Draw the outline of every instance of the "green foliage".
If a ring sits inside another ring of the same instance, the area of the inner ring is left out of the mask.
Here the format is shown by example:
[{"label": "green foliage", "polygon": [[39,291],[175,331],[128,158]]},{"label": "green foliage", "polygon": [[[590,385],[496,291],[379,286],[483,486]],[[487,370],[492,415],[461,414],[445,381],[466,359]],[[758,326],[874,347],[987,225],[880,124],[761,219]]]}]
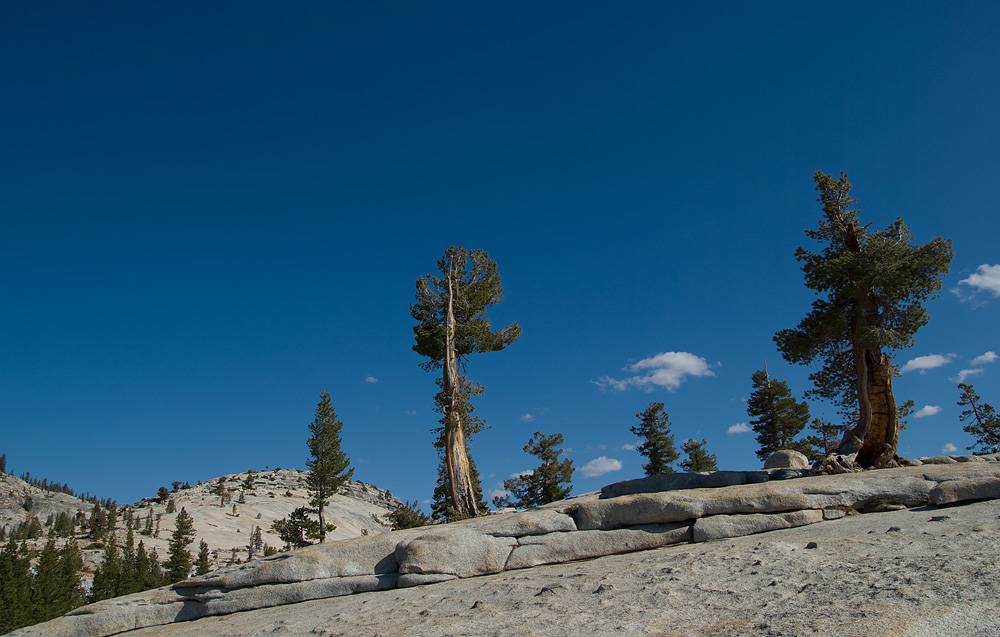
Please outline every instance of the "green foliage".
[{"label": "green foliage", "polygon": [[161,504],[166,501],[169,496],[169,492],[167,488],[162,486],[158,489],[157,496],[158,500]]},{"label": "green foliage", "polygon": [[682,451],[687,454],[687,458],[681,462],[680,466],[686,472],[690,473],[711,472],[718,470],[716,455],[707,453],[704,447],[707,442],[703,439],[699,441],[689,438],[682,446]]},{"label": "green foliage", "polygon": [[195,569],[196,574],[200,576],[208,573],[211,569],[210,554],[208,544],[202,539],[199,545],[199,550],[196,562]]},{"label": "green foliage", "polygon": [[175,502],[173,498],[169,498],[167,502],[166,510],[164,511],[168,514],[176,513],[176,507]]},{"label": "green foliage", "polygon": [[496,498],[493,503],[499,507],[512,506],[520,508],[536,506],[564,499],[572,490],[571,479],[574,471],[571,460],[560,461],[559,457],[563,450],[559,447],[563,442],[563,436],[557,433],[547,437],[540,432],[535,432],[534,436],[523,449],[527,453],[541,460],[541,465],[529,473],[504,481],[504,488],[511,494],[507,498]]},{"label": "green foliage", "polygon": [[307,480],[310,496],[310,506],[314,507],[319,517],[318,532],[319,541],[324,542],[327,526],[325,522],[324,509],[330,496],[334,495],[339,487],[348,481],[353,474],[353,468],[348,469],[350,462],[346,455],[341,449],[341,439],[340,435],[343,425],[337,418],[328,392],[323,389],[316,410],[314,422],[309,425],[311,435],[307,442],[311,455],[306,464],[309,468]]},{"label": "green foliage", "polygon": [[122,578],[124,570],[123,560],[113,533],[111,533],[105,545],[102,562],[95,572],[89,602],[93,602],[116,597],[123,594]]},{"label": "green foliage", "polygon": [[808,404],[796,401],[785,382],[771,379],[766,370],[758,370],[751,376],[754,388],[747,402],[747,412],[753,418],[750,422],[754,431],[758,434],[756,439],[759,445],[756,455],[762,462],[779,449],[789,449],[799,451],[808,457],[815,456],[815,450],[806,441],[796,441],[795,437],[802,432],[810,418]]},{"label": "green foliage", "polygon": [[168,547],[168,559],[165,565],[168,579],[172,583],[188,578],[192,569],[192,561],[190,553],[187,549],[188,545],[192,543],[194,538],[194,524],[193,519],[183,506],[175,519],[174,529]]},{"label": "green foliage", "polygon": [[68,541],[58,550],[55,539],[50,538],[38,555],[34,569],[30,568],[32,555],[26,544],[19,543],[12,537],[0,551],[0,633],[6,633],[21,627],[45,621],[61,615],[81,605],[84,599],[79,572],[82,567],[82,559],[75,541]]},{"label": "green foliage", "polygon": [[311,510],[307,507],[298,507],[285,518],[273,522],[271,528],[285,543],[285,548],[299,548],[312,544],[305,538],[319,536],[318,522],[308,517]]},{"label": "green foliage", "polygon": [[958,406],[967,408],[960,415],[960,421],[969,423],[962,429],[976,437],[976,442],[968,448],[978,453],[1000,453],[1000,421],[993,406],[981,401],[971,384],[962,383],[957,386],[961,392]]},{"label": "green foliage", "polygon": [[[439,461],[437,482],[431,498],[431,518],[438,522],[452,522],[467,519],[471,516],[457,512],[451,500],[443,442],[439,440],[434,444],[439,451]],[[468,433],[466,437],[467,446],[466,451],[470,474],[470,479],[479,511],[487,511],[487,506],[483,499],[480,473],[472,456]]]},{"label": "green foliage", "polygon": [[416,303],[410,306],[411,316],[419,323],[413,328],[416,340],[413,351],[430,359],[421,365],[426,370],[440,369],[445,364],[445,348],[447,333],[445,317],[448,299],[449,279],[453,282],[453,302],[455,321],[454,343],[460,366],[465,368],[465,359],[470,354],[501,350],[519,338],[520,328],[516,323],[495,331],[486,315],[486,309],[504,299],[500,275],[496,272],[496,265],[484,250],[468,251],[461,247],[451,246],[437,263],[442,276],[425,275],[416,281]]},{"label": "green foliage", "polygon": [[806,394],[835,403],[847,417],[859,405],[856,359],[863,359],[863,352],[880,353],[883,348],[892,349],[912,346],[915,332],[929,321],[922,303],[937,295],[952,258],[951,241],[938,237],[924,245],[913,245],[909,229],[899,217],[883,231],[871,231],[859,222],[859,211],[849,208],[858,201],[850,196],[851,186],[843,172],[837,180],[817,170],[815,178],[824,214],[817,230],[805,230],[808,237],[825,245],[818,254],[799,247],[795,256],[802,264],[806,286],[818,294],[811,311],[796,328],[779,331],[774,338],[784,358],[791,363],[810,364],[819,360],[823,365],[809,376],[815,387]]},{"label": "green foliage", "polygon": [[419,510],[419,506],[417,500],[410,503],[403,502],[403,505],[395,509],[385,516],[385,522],[393,530],[398,530],[425,526],[431,523],[431,518],[425,515]]},{"label": "green foliage", "polygon": [[844,425],[838,425],[821,418],[814,418],[808,428],[816,434],[808,436],[804,441],[817,451],[815,455],[810,457],[810,460],[815,460],[822,456],[824,457],[836,451],[840,440],[846,428]]},{"label": "green foliage", "polygon": [[645,411],[635,414],[641,424],[630,428],[631,432],[645,441],[636,449],[640,454],[648,459],[648,463],[642,466],[647,476],[671,473],[675,472],[672,466],[680,457],[674,445],[674,438],[670,429],[669,415],[665,412],[663,403],[651,402]]},{"label": "green foliage", "polygon": [[260,526],[254,526],[251,532],[247,547],[248,553],[247,562],[252,561],[257,556],[259,556],[263,549],[263,541]]}]

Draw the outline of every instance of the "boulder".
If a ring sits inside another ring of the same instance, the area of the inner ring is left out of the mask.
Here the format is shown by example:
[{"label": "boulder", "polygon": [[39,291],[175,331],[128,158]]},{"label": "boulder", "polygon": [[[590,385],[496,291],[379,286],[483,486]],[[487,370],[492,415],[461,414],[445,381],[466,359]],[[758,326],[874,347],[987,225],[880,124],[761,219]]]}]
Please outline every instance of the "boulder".
[{"label": "boulder", "polygon": [[788,449],[782,449],[773,453],[765,462],[764,469],[807,469],[811,466],[808,458],[803,454],[797,451]]},{"label": "boulder", "polygon": [[480,533],[471,528],[439,528],[399,543],[395,552],[400,574],[447,574],[462,577],[470,577],[501,572],[517,540],[509,537],[497,537]]},{"label": "boulder", "polygon": [[575,523],[572,517],[558,510],[552,509],[533,508],[523,511],[514,512],[503,515],[491,515],[458,522],[448,525],[457,528],[472,529],[484,534],[499,537],[519,537],[577,530]]},{"label": "boulder", "polygon": [[543,564],[557,563],[656,548],[691,541],[691,524],[647,525],[609,531],[580,531],[572,533],[558,533],[522,538],[509,557],[505,570],[527,568]]},{"label": "boulder", "polygon": [[863,511],[876,510],[886,503],[914,506],[928,503],[930,491],[936,484],[912,475],[902,475],[883,472],[866,472],[812,477],[789,481],[781,481],[713,489],[699,489],[653,494],[641,494],[581,503],[573,515],[580,530],[609,529],[646,524],[662,524],[696,519],[709,515],[763,513],[835,507],[847,507]]},{"label": "boulder", "polygon": [[771,514],[717,515],[701,518],[695,521],[693,528],[693,542],[700,542],[735,537],[800,526],[821,522],[824,518],[824,512],[820,510],[804,510]]},{"label": "boulder", "polygon": [[398,565],[395,555],[396,545],[407,538],[414,536],[419,528],[314,545],[268,558],[218,570],[204,576],[192,578],[173,585],[178,589],[192,587],[209,587],[234,589],[265,584],[284,583],[326,578],[384,574],[397,571]]},{"label": "boulder", "polygon": [[644,478],[622,481],[603,487],[600,492],[600,498],[604,499],[642,493],[652,493],[682,489],[688,489],[704,487],[707,475],[695,473],[672,473],[649,476]]},{"label": "boulder", "polygon": [[995,499],[1000,498],[1000,477],[994,476],[961,480],[952,480],[940,483],[931,490],[930,495],[931,502],[936,505],[950,504],[972,500],[989,499]]},{"label": "boulder", "polygon": [[767,482],[769,478],[767,471],[716,471],[705,476],[706,478],[704,486],[710,488],[715,488]]}]

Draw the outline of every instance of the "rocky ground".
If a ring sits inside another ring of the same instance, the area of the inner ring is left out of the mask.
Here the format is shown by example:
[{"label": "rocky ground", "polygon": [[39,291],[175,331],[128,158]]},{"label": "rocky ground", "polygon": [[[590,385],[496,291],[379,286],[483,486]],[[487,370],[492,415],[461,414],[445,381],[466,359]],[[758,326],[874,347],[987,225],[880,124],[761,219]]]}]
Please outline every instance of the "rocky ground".
[{"label": "rocky ground", "polygon": [[996,635],[1000,630],[997,602],[1000,597],[1000,500],[945,507],[925,507],[847,517],[808,526],[698,544],[690,544],[408,588],[313,601],[131,631],[133,637],[213,636],[454,635],[809,635]]}]

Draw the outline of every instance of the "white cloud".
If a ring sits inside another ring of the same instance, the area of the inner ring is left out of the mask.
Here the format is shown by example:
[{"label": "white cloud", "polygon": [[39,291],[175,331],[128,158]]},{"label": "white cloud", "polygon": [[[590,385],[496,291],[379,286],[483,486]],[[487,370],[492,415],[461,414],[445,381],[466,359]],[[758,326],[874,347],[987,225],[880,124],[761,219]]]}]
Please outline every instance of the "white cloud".
[{"label": "white cloud", "polygon": [[951,379],[953,382],[960,383],[964,383],[966,379],[970,376],[978,375],[983,373],[985,371],[981,368],[973,368],[967,369],[960,370],[956,377]]},{"label": "white cloud", "polygon": [[651,391],[661,387],[673,393],[688,376],[714,376],[709,363],[703,358],[687,352],[664,352],[642,360],[623,369],[637,374],[629,378],[619,379],[605,376],[591,382],[605,389],[609,388],[618,391],[635,388]]},{"label": "white cloud", "polygon": [[510,492],[505,490],[499,489],[493,489],[489,491],[489,496],[491,500],[496,497],[505,498],[511,496]]},{"label": "white cloud", "polygon": [[924,374],[926,370],[936,368],[944,365],[950,363],[956,354],[935,354],[937,355],[920,356],[909,361],[900,369],[901,373],[905,373],[916,370]]},{"label": "white cloud", "polygon": [[405,410],[405,414],[410,416],[414,416],[418,414],[417,413],[415,410]]},{"label": "white cloud", "polygon": [[380,382],[379,381],[379,379],[373,376],[369,375],[365,378],[365,382],[368,383],[372,384]]},{"label": "white cloud", "polygon": [[958,449],[955,445],[951,443],[947,443],[942,449],[942,453],[952,453],[958,451]]},{"label": "white cloud", "polygon": [[636,449],[636,445],[630,444],[625,444],[621,446],[622,451],[623,450],[629,451],[633,451]]},{"label": "white cloud", "polygon": [[935,415],[941,412],[942,408],[938,406],[925,405],[924,407],[914,413],[913,416],[915,418],[922,418]]},{"label": "white cloud", "polygon": [[534,471],[533,469],[529,469],[523,471],[512,474],[509,476],[511,479],[515,479],[528,476],[533,475]]},{"label": "white cloud", "polygon": [[621,470],[623,466],[621,461],[612,458],[610,459],[604,456],[601,456],[590,461],[581,467],[581,473],[587,478],[600,476],[613,471]]},{"label": "white cloud", "polygon": [[520,420],[524,422],[531,422],[535,420],[535,418],[532,414],[528,413],[526,413],[520,416]]},{"label": "white cloud", "polygon": [[[973,289],[975,292],[988,291],[995,297],[1000,297],[1000,264],[996,265],[983,264],[978,267],[977,272],[971,275],[967,278],[959,281],[959,285],[966,285]],[[968,300],[973,295],[963,295],[963,290],[956,289],[952,291],[961,297],[964,300]]]},{"label": "white cloud", "polygon": [[994,362],[997,360],[998,356],[994,351],[988,351],[983,354],[975,358],[971,361],[971,365],[976,366]]},{"label": "white cloud", "polygon": [[727,434],[734,434],[745,433],[751,431],[751,429],[747,423],[737,423],[737,424],[730,426],[727,431]]}]

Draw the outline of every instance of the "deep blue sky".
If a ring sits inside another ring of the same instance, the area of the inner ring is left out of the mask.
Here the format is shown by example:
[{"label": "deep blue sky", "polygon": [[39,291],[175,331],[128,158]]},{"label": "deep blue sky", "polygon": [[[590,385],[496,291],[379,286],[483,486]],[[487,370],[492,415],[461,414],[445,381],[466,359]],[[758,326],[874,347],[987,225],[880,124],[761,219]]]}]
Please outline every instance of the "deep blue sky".
[{"label": "deep blue sky", "polygon": [[[665,402],[677,441],[703,437],[723,468],[756,468],[754,433],[728,433],[743,422],[751,374],[765,364],[801,397],[809,370],[784,364],[771,341],[776,330],[797,325],[812,301],[793,255],[821,216],[811,175],[848,171],[865,221],[882,228],[901,215],[921,243],[940,235],[954,240],[955,258],[941,296],[928,305],[932,321],[896,362],[943,354],[896,380],[897,397],[929,408],[902,433],[901,454],[918,457],[972,444],[958,421],[956,377],[964,369],[984,400],[1000,404],[1000,363],[975,358],[998,350],[1000,114],[1000,7],[995,3],[839,3],[835,7],[723,3],[676,9],[672,3],[549,3],[509,6],[456,3],[101,3],[9,3],[0,10],[0,332],[0,446],[13,473],[28,472],[126,503],[155,493],[159,486],[251,469],[305,467],[307,429],[321,389],[328,388],[344,425],[343,445],[362,478],[407,499],[429,499],[437,473],[432,441],[434,377],[418,369],[408,308],[416,281],[451,244],[484,249],[498,262],[507,298],[491,312],[495,325],[520,322],[523,338],[505,351],[472,357],[468,375],[487,387],[477,411],[493,428],[472,440],[487,492],[535,461],[520,450],[535,431],[564,433],[578,493],[643,473],[629,428],[650,401]],[[711,375],[679,375],[679,385],[603,383],[643,375],[623,369],[667,351],[690,373],[703,361]],[[603,457],[596,465],[618,470],[585,478],[583,465]],[[816,403],[812,412],[833,417],[833,409]]]}]

